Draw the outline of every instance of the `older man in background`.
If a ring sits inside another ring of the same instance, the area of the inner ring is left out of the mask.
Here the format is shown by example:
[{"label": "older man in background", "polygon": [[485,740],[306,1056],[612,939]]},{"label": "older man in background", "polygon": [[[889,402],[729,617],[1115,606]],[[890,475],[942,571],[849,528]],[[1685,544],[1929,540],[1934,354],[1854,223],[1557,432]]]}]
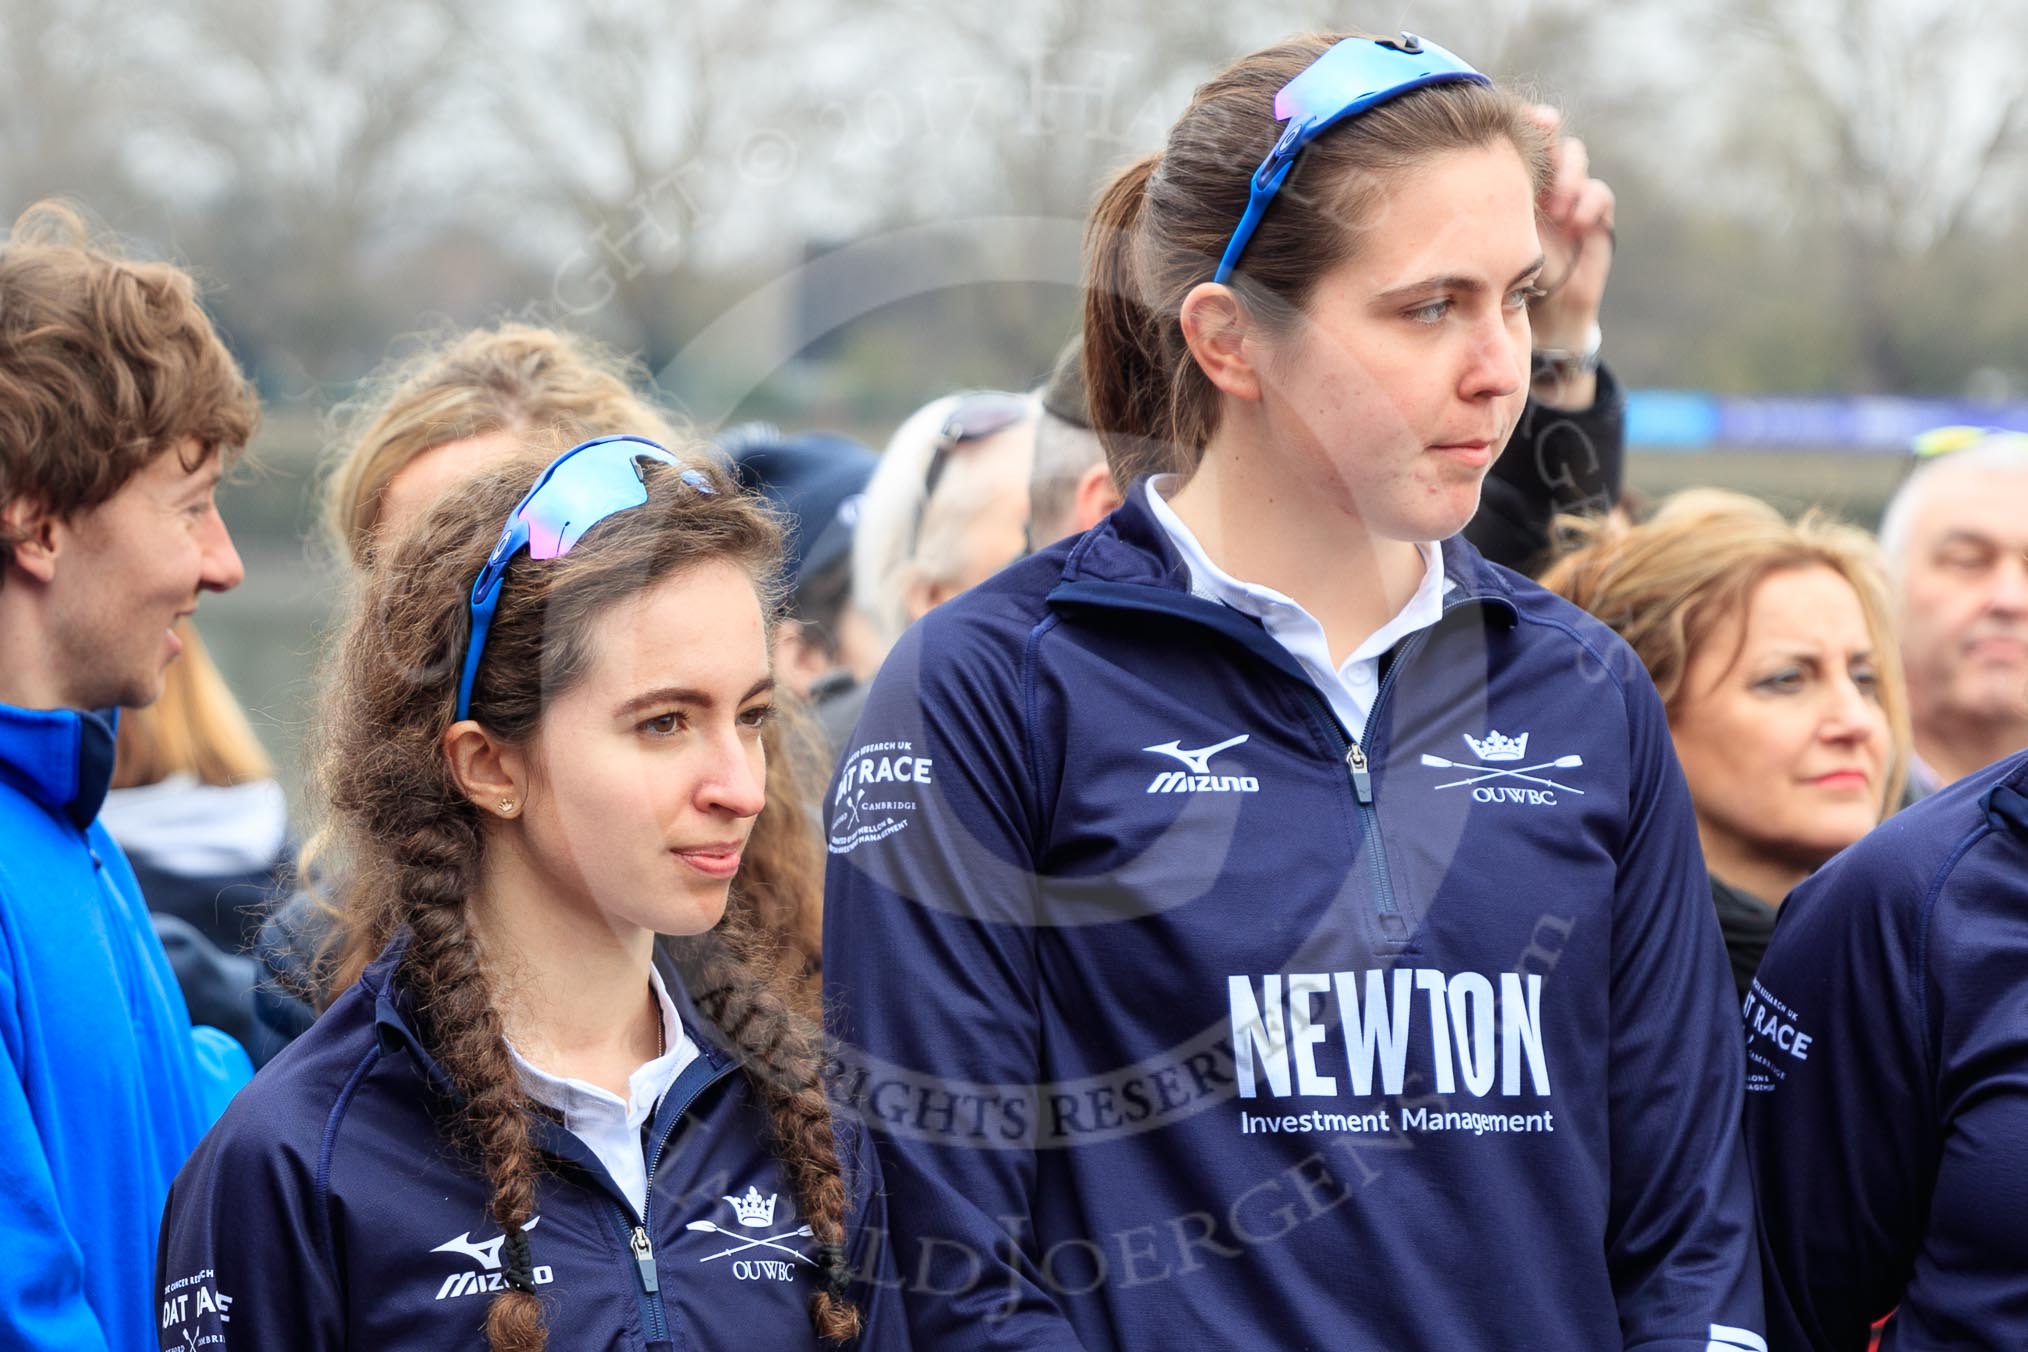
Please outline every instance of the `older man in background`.
[{"label": "older man in background", "polygon": [[1066,344],[1039,395],[1040,408],[1035,434],[1035,450],[1030,482],[1030,543],[1036,550],[1090,528],[1123,502],[1122,495],[1110,471],[1101,442],[1091,426],[1082,367],[1082,335]]},{"label": "older man in background", "polygon": [[1037,406],[1033,396],[996,391],[977,391],[938,398],[911,415],[894,434],[865,492],[853,548],[852,581],[854,606],[871,624],[883,654],[910,624],[936,606],[989,577],[1027,552],[1028,480],[1035,445]]},{"label": "older man in background", "polygon": [[1918,441],[1919,466],[1898,491],[1884,515],[1880,538],[1898,608],[1916,757],[1911,776],[1911,796],[1919,797],[2028,746],[2028,433],[1942,428]]}]

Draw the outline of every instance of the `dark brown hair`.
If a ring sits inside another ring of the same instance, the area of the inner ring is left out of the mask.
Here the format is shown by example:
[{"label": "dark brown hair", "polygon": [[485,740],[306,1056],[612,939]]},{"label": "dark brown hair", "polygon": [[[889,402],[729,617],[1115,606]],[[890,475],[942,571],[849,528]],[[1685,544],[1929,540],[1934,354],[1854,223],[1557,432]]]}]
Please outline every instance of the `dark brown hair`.
[{"label": "dark brown hair", "polygon": [[[544,463],[534,458],[491,471],[446,497],[365,583],[342,639],[326,700],[317,786],[332,818],[330,840],[349,881],[343,916],[348,954],[379,948],[404,927],[410,936],[396,977],[418,1014],[421,1035],[463,1096],[454,1125],[491,1184],[490,1213],[514,1245],[533,1212],[538,1161],[530,1136],[531,1119],[466,911],[484,849],[480,813],[457,787],[439,743],[451,723],[468,624],[466,598],[499,527]],[[652,584],[707,561],[731,562],[751,577],[771,614],[779,605],[780,529],[721,469],[704,469],[716,491],[704,494],[681,482],[675,467],[652,464],[645,468],[648,503],[599,523],[565,556],[545,562],[519,556],[509,569],[471,700],[471,716],[508,743],[533,738],[548,702],[581,677],[590,658],[592,625],[606,608]],[[724,921],[711,932],[666,943],[701,1014],[740,1059],[770,1122],[773,1143],[820,1246],[842,1253],[846,1201],[815,1029],[802,1012],[784,943],[735,892]],[[496,1352],[527,1352],[547,1346],[541,1306],[532,1292],[508,1289],[488,1307],[487,1334]],[[812,1318],[819,1335],[837,1340],[857,1333],[858,1313],[831,1283],[813,1299]]]},{"label": "dark brown hair", "polygon": [[[43,511],[65,518],[101,505],[158,454],[193,441],[192,470],[215,454],[233,455],[243,448],[258,425],[258,399],[201,308],[190,275],[172,264],[127,261],[110,241],[94,240],[80,210],[49,200],[24,211],[0,251],[0,504],[25,498]],[[11,561],[16,541],[0,533],[0,564]]]},{"label": "dark brown hair", "polygon": [[[424,452],[457,440],[501,431],[560,450],[581,438],[623,434],[649,437],[690,461],[703,461],[659,406],[635,391],[641,372],[634,363],[581,334],[508,321],[434,340],[383,367],[341,410],[340,448],[322,484],[324,529],[338,557],[358,570],[376,566],[383,493],[393,478]],[[737,884],[737,900],[762,928],[789,944],[787,958],[801,973],[803,1005],[814,1011],[821,961],[823,858],[820,837],[810,826],[807,805],[817,800],[829,771],[815,723],[801,703],[785,696],[766,732],[768,805],[754,825]],[[340,922],[306,959],[304,998],[321,1009],[354,981],[381,943],[345,950],[342,910],[350,904],[350,880],[324,866],[322,835],[312,835],[301,854],[300,877],[322,879],[307,890],[314,902]]]},{"label": "dark brown hair", "polygon": [[[1192,288],[1210,279],[1248,203],[1250,177],[1281,133],[1271,109],[1277,91],[1348,34],[1311,34],[1246,56],[1199,88],[1161,150],[1129,165],[1102,191],[1086,229],[1084,365],[1091,419],[1122,489],[1148,473],[1191,469],[1218,424],[1219,394],[1189,353],[1179,321],[1182,302]],[[1517,97],[1476,83],[1446,83],[1405,94],[1341,123],[1304,149],[1240,260],[1230,283],[1252,316],[1273,329],[1289,327],[1323,275],[1355,254],[1376,201],[1401,175],[1443,152],[1511,143],[1539,190],[1548,168],[1546,139]]]}]

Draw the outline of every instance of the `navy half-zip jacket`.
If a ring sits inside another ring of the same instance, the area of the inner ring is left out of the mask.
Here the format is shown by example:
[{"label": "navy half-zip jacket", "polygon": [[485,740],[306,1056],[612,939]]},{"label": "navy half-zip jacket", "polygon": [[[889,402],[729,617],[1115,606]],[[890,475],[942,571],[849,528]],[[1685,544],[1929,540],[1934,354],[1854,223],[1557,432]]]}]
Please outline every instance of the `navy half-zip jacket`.
[{"label": "navy half-zip jacket", "polygon": [[1745,1002],[1748,1059],[1747,1136],[1762,1211],[1770,1346],[1782,1351],[1865,1349],[1871,1323],[1892,1310],[1882,1349],[2021,1349],[2028,1346],[2028,754],[2016,754],[1903,810],[1812,875],[1784,902],[1772,942]]},{"label": "navy half-zip jacket", "polygon": [[[455,1101],[446,1076],[415,1036],[400,987],[391,985],[400,939],[313,1026],[253,1079],[176,1178],[162,1224],[157,1272],[160,1347],[238,1352],[483,1348],[485,1308],[504,1280],[502,1232],[485,1217],[488,1188],[474,1163],[453,1154],[440,1123]],[[700,1053],[665,1094],[645,1129],[650,1169],[646,1215],[638,1215],[589,1148],[559,1124],[540,1119],[536,1218],[528,1229],[536,1290],[545,1306],[551,1352],[661,1352],[697,1348],[817,1348],[808,1306],[821,1274],[795,1194],[770,1150],[767,1121],[738,1063],[696,1012],[673,969],[663,968],[670,995]],[[838,1132],[851,1200],[848,1254],[867,1331],[855,1347],[907,1347],[888,1261],[876,1160],[843,1117]]]},{"label": "navy half-zip jacket", "polygon": [[1738,1121],[1744,1069],[1732,991],[1688,800],[1657,695],[1634,655],[1603,626],[1453,539],[1442,546],[1448,589],[1443,618],[1390,655],[1363,740],[1355,743],[1293,659],[1249,617],[1191,595],[1183,566],[1138,493],[1108,519],[935,610],[907,634],[880,674],[827,801],[826,984],[856,1094],[877,1134],[916,1345],[941,1349],[1379,1348],[1760,1349],[1761,1308],[1752,1205]]}]

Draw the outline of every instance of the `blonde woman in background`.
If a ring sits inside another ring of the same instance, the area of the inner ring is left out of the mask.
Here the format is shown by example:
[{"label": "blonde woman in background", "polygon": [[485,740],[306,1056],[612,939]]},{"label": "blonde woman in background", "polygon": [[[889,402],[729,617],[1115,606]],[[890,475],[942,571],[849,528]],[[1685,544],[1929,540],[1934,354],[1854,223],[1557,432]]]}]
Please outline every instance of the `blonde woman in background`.
[{"label": "blonde woman in background", "polygon": [[1677,754],[1687,778],[1723,934],[1742,997],[1768,944],[1782,898],[1820,864],[1870,831],[1899,800],[1909,755],[1907,703],[1882,572],[1871,536],[1812,511],[1794,522],[1757,498],[1702,488],[1672,497],[1644,524],[1579,523],[1570,527],[1574,546],[1543,575],[1543,585],[1586,608],[1624,637],[1646,666],[1665,703]]},{"label": "blonde woman in background", "polygon": [[[530,433],[570,442],[608,434],[629,434],[657,441],[682,457],[695,442],[637,390],[646,374],[617,354],[580,335],[518,323],[466,332],[389,364],[340,411],[337,454],[324,483],[322,517],[328,544],[355,580],[371,573],[377,561],[446,491],[513,457]],[[766,736],[769,804],[753,826],[732,904],[752,911],[762,931],[780,940],[781,959],[805,975],[812,999],[821,958],[822,855],[802,804],[815,798],[822,771],[802,719],[778,718]],[[262,933],[259,957],[281,986],[319,1009],[357,978],[357,970],[339,970],[332,945],[332,904],[343,905],[342,889],[322,884],[294,896]],[[308,1011],[299,1007],[276,1014],[291,1035],[308,1025]],[[305,848],[304,874],[315,879],[315,840]]]},{"label": "blonde woman in background", "polygon": [[464,333],[400,359],[368,378],[357,395],[340,408],[334,444],[338,449],[323,486],[322,521],[328,541],[348,570],[369,570],[379,550],[446,491],[513,453],[520,433],[578,428],[632,432],[680,450],[687,442],[662,409],[636,392],[646,373],[592,340],[566,332],[514,322]]}]

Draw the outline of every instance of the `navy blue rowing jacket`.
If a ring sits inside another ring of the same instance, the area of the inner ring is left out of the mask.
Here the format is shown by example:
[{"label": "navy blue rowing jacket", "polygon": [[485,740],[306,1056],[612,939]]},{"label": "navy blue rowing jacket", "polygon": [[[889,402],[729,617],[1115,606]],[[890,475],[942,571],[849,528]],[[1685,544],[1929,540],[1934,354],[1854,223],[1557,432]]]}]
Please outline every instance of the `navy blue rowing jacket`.
[{"label": "navy blue rowing jacket", "polygon": [[[251,1081],[175,1180],[164,1217],[157,1267],[160,1347],[255,1352],[484,1347],[485,1307],[503,1282],[502,1233],[485,1218],[487,1186],[475,1166],[453,1155],[438,1123],[451,1101],[447,1078],[414,1035],[399,988],[389,988],[400,940],[327,1013]],[[737,1063],[696,1013],[673,970],[663,971],[673,1002],[700,1052],[665,1095],[646,1128],[651,1149],[647,1214],[639,1217],[591,1151],[559,1124],[537,1123],[546,1164],[528,1237],[553,1352],[664,1352],[692,1348],[817,1348],[807,1306],[820,1276],[793,1190],[769,1150],[766,1118]],[[853,1291],[866,1320],[863,1348],[907,1347],[882,1233],[884,1205],[872,1152],[841,1121],[840,1146],[853,1198],[848,1258],[862,1277]]]},{"label": "navy blue rowing jacket", "polygon": [[1403,641],[1387,665],[1363,742],[1355,743],[1293,659],[1249,617],[1190,595],[1183,566],[1138,494],[1105,522],[940,607],[910,631],[884,667],[830,793],[825,979],[857,1096],[877,1132],[916,1345],[941,1349],[1259,1347],[1760,1349],[1761,1310],[1753,1210],[1738,1123],[1743,1067],[1733,995],[1688,801],[1657,695],[1632,653],[1600,624],[1452,539],[1442,546],[1449,590],[1441,623]]},{"label": "navy blue rowing jacket", "polygon": [[2020,1349],[2028,1346],[2028,755],[2015,755],[1905,809],[1814,874],[1785,901],[1772,943],[1745,1004],[1748,1040],[1747,1134],[1763,1216],[1770,1346],[1780,1349],[1864,1349],[1870,1323],[1894,1309],[1882,1348]]}]

